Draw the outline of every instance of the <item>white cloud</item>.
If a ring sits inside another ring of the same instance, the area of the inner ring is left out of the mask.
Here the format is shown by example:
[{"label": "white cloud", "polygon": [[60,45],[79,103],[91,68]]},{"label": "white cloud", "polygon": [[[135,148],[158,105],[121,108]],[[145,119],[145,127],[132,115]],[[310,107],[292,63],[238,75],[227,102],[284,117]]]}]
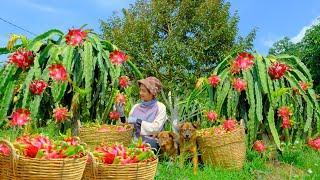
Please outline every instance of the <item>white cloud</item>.
[{"label": "white cloud", "polygon": [[297,35],[291,38],[291,40],[293,43],[297,43],[301,41],[303,38],[307,30],[311,28],[311,27],[320,23],[320,16],[317,17],[317,18],[312,21],[310,25],[306,26],[303,27]]},{"label": "white cloud", "polygon": [[282,37],[269,36],[269,37],[261,39],[262,44],[266,47],[269,48],[271,48],[274,43],[278,41],[278,40],[284,38],[281,36]]}]

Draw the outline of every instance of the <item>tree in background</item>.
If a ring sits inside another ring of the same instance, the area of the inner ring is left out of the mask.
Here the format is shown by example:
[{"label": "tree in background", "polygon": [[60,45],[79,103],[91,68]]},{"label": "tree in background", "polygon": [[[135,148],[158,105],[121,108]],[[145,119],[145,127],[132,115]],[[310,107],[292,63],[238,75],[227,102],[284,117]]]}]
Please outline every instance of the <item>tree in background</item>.
[{"label": "tree in background", "polygon": [[193,87],[195,80],[199,77],[210,74],[219,61],[228,54],[251,49],[253,47],[252,43],[255,36],[255,30],[253,30],[245,37],[239,37],[237,25],[239,21],[238,13],[230,14],[230,3],[220,0],[137,0],[137,2],[128,9],[123,9],[122,15],[115,15],[106,21],[101,21],[101,27],[105,37],[115,43],[122,49],[132,56],[133,60],[145,75],[154,75],[161,79],[169,89],[175,89],[182,87],[181,89]]},{"label": "tree in background", "polygon": [[319,92],[320,94],[320,70],[319,72],[320,66],[320,24],[318,24],[307,30],[303,38],[300,42],[296,43],[291,42],[288,37],[284,38],[285,39],[280,40],[273,44],[269,51],[269,54],[275,55],[284,54],[288,54],[297,56],[302,59],[302,60],[306,65],[310,71],[313,77],[314,83],[313,81],[314,88],[318,94]]}]

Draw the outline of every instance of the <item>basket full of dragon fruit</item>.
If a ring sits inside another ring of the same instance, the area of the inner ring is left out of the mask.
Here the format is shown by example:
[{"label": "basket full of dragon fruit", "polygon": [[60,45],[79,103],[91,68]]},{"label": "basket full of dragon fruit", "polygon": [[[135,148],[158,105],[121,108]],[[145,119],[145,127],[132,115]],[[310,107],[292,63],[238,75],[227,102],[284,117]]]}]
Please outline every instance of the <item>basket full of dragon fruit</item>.
[{"label": "basket full of dragon fruit", "polygon": [[79,131],[79,135],[80,139],[91,147],[93,147],[101,144],[102,143],[106,144],[107,143],[109,144],[120,143],[126,146],[127,146],[131,143],[133,135],[133,127],[127,124],[117,125],[110,125],[106,124],[100,125],[92,124],[90,125],[86,125],[80,128]]},{"label": "basket full of dragon fruit", "polygon": [[198,131],[198,141],[199,147],[204,163],[208,165],[216,166],[225,168],[230,169],[241,169],[244,165],[246,153],[245,136],[245,132],[244,127],[237,123],[237,121],[233,119],[229,119],[224,121],[222,125],[210,128],[204,129]]},{"label": "basket full of dragon fruit", "polygon": [[122,145],[117,144],[111,145],[101,145],[95,148],[89,159],[83,176],[83,180],[92,179],[154,179],[156,172],[158,161],[156,156],[149,145],[141,142],[143,141],[138,141],[137,143],[129,147],[125,147]]},{"label": "basket full of dragon fruit", "polygon": [[0,140],[0,145],[4,150],[0,151],[2,159],[0,159],[1,169],[0,179],[47,179],[51,180],[56,179],[81,179],[86,163],[88,157],[85,148],[85,144],[82,144],[77,137],[69,137],[59,141],[54,141],[43,135],[26,135],[19,137],[12,143],[6,140]]}]

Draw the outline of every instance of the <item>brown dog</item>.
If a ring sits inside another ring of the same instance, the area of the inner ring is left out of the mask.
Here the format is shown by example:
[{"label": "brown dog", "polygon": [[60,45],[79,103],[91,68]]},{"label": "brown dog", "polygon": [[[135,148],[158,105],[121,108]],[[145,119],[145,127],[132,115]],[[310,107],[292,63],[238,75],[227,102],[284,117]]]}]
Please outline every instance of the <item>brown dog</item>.
[{"label": "brown dog", "polygon": [[171,159],[169,160],[175,160],[175,159],[178,154],[178,146],[177,139],[178,141],[177,135],[173,132],[166,131],[162,131],[156,135],[156,137],[158,140],[158,142],[160,147],[160,151],[161,155],[167,156]]},{"label": "brown dog", "polygon": [[187,158],[191,156],[192,157],[193,167],[193,173],[196,174],[198,169],[198,156],[196,140],[197,139],[196,130],[198,126],[199,125],[193,124],[190,122],[186,122],[180,125],[179,126],[179,139],[180,159],[180,166],[183,167],[184,163]]}]

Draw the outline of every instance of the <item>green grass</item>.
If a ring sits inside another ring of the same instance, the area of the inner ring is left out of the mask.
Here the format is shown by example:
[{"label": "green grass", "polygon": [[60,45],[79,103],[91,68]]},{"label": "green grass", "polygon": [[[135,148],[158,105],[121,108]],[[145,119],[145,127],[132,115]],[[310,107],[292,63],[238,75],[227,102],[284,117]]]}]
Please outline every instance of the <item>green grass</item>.
[{"label": "green grass", "polygon": [[245,179],[245,180],[256,179],[320,179],[320,152],[317,152],[309,148],[305,147],[298,150],[299,149],[288,150],[278,157],[277,163],[272,163],[261,157],[261,155],[254,152],[247,152],[247,160],[242,170],[227,170],[220,168],[215,168],[206,166],[204,167],[200,167],[197,175],[193,175],[192,170],[191,164],[187,164],[184,168],[179,168],[178,164],[170,162],[159,162],[158,168],[155,179],[158,180],[169,180],[167,179],[182,180],[186,179],[189,180],[206,180],[217,179],[221,180],[238,179],[236,180]]}]

